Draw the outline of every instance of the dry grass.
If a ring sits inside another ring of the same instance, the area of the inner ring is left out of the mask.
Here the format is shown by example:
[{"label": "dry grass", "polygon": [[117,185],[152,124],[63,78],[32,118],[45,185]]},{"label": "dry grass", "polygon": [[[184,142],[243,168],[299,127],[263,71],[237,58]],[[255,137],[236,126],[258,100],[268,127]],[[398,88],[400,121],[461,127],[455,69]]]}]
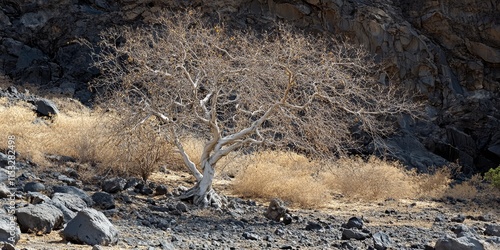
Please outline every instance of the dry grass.
[{"label": "dry grass", "polygon": [[373,157],[366,161],[360,158],[342,158],[332,164],[327,171],[322,174],[323,180],[329,188],[338,192],[349,199],[376,200],[391,198],[397,199],[404,198],[414,195],[415,187],[413,181],[413,173],[405,171],[403,167],[397,163],[393,162],[383,161]]},{"label": "dry grass", "polygon": [[439,198],[446,196],[468,199],[474,198],[477,193],[476,187],[477,179],[450,187],[451,177],[451,170],[447,166],[436,170],[431,174],[418,174],[413,171],[406,170],[400,163],[381,160],[374,157],[365,160],[358,157],[344,158],[328,163],[311,161],[302,156],[288,153],[268,152],[262,152],[252,156],[246,156],[246,161],[238,161],[238,165],[241,169],[242,162],[245,168],[237,174],[233,186],[234,193],[247,197],[254,197],[269,198],[278,197],[304,207],[318,207],[328,201],[328,194],[332,192],[340,194],[347,200],[373,201],[390,199]]},{"label": "dry grass", "polygon": [[249,158],[248,166],[238,174],[234,183],[233,188],[235,193],[247,197],[251,197],[272,198],[277,197],[303,207],[317,207],[322,205],[325,201],[327,193],[327,188],[312,175],[313,169],[317,167],[305,157],[290,153],[268,151],[255,154]]},{"label": "dry grass", "polygon": [[107,118],[88,112],[83,112],[78,115],[73,114],[69,115],[63,113],[54,119],[50,120],[37,117],[31,109],[31,105],[20,102],[18,104],[5,107],[0,111],[0,134],[13,135],[16,137],[16,147],[22,158],[43,166],[50,164],[45,158],[44,154],[55,154],[73,157],[85,161],[92,161],[98,157],[97,149],[93,146],[99,143],[99,138],[105,139],[100,135],[103,131],[98,125]]},{"label": "dry grass", "polygon": [[16,136],[16,148],[21,158],[35,163],[43,169],[55,165],[45,157],[49,154],[67,156],[75,158],[85,166],[85,171],[110,172],[125,175],[136,175],[146,178],[159,167],[160,163],[170,157],[172,152],[166,143],[148,129],[140,127],[132,131],[128,131],[123,128],[115,115],[97,110],[91,111],[85,108],[77,101],[65,99],[54,99],[62,113],[51,120],[36,117],[30,105],[23,102],[11,105],[4,99],[0,99],[0,134]]}]

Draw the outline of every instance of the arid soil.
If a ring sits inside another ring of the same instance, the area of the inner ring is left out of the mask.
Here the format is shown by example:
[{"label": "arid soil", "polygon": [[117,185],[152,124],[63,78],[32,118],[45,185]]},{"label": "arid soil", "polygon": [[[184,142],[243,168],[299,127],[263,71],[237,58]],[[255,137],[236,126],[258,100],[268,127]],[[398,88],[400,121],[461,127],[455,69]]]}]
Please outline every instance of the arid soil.
[{"label": "arid soil", "polygon": [[[159,196],[134,194],[130,189],[115,194],[116,208],[104,212],[120,232],[119,240],[117,246],[95,247],[78,245],[65,242],[56,230],[48,235],[23,234],[16,248],[21,249],[374,249],[373,235],[381,231],[390,238],[390,249],[433,249],[437,241],[447,235],[453,235],[465,225],[472,234],[483,242],[486,249],[499,249],[499,238],[482,234],[488,224],[499,224],[499,210],[500,200],[494,199],[487,201],[447,199],[437,200],[388,200],[377,202],[358,202],[348,201],[341,197],[330,201],[327,205],[315,210],[289,207],[292,222],[286,226],[283,222],[271,221],[264,216],[269,200],[248,200],[230,196],[228,186],[230,182],[218,182],[216,188],[228,195],[229,204],[223,209],[199,209],[176,199],[179,187],[192,185],[188,175],[181,172],[155,173],[152,179],[157,184],[166,184],[170,194]],[[362,221],[362,228],[354,231],[365,233],[366,239],[345,239],[343,235],[348,219],[356,217]],[[53,181],[45,180],[46,185]],[[95,188],[88,186],[87,191]]]}]

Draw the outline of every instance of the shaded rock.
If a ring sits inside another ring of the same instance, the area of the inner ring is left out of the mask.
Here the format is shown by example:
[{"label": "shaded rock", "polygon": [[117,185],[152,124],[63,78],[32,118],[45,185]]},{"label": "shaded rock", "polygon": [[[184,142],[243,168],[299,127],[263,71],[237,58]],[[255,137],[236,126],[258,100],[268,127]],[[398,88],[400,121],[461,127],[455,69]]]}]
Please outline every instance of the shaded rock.
[{"label": "shaded rock", "polygon": [[111,209],[115,208],[115,203],[114,198],[111,194],[104,192],[97,192],[92,195],[92,199],[94,202],[94,206],[104,210]]},{"label": "shaded rock", "polygon": [[104,192],[111,193],[116,193],[124,190],[127,183],[128,182],[124,179],[119,177],[115,177],[104,181],[101,187]]},{"label": "shaded rock", "polygon": [[342,239],[345,240],[354,239],[359,240],[363,240],[368,238],[371,236],[367,233],[365,233],[356,229],[344,229],[342,232]]},{"label": "shaded rock", "polygon": [[456,217],[451,218],[452,223],[453,222],[457,222],[460,223],[464,222],[466,218],[465,216],[460,214],[461,215],[457,215]]},{"label": "shaded rock", "polygon": [[487,225],[485,230],[484,233],[484,234],[492,236],[499,236],[500,238],[500,225],[496,225],[490,224],[491,225]]},{"label": "shaded rock", "polygon": [[342,224],[342,227],[348,229],[354,228],[361,229],[362,229],[363,225],[363,220],[361,218],[357,217],[351,217],[346,224]]},{"label": "shaded rock", "polygon": [[154,190],[150,188],[145,186],[143,187],[139,190],[139,193],[145,195],[149,195],[153,194]]},{"label": "shaded rock", "polygon": [[38,192],[45,191],[45,185],[41,183],[37,182],[29,182],[24,185],[24,192]]},{"label": "shaded rock", "polygon": [[287,209],[284,204],[281,200],[274,198],[276,199],[271,200],[271,201],[264,215],[266,218],[279,222],[285,217],[287,213]]},{"label": "shaded rock", "polygon": [[132,178],[128,180],[124,188],[125,189],[133,188],[134,190],[136,187],[136,186],[144,182],[141,179],[137,178]]},{"label": "shaded rock", "polygon": [[10,190],[5,184],[6,183],[0,183],[0,198],[7,198],[12,195],[11,191]]},{"label": "shaded rock", "polygon": [[372,236],[374,244],[375,249],[380,250],[385,250],[392,247],[393,243],[393,242],[389,236],[385,233],[381,232],[377,232]]},{"label": "shaded rock", "polygon": [[460,224],[455,227],[452,228],[452,232],[454,232],[455,233],[457,237],[470,236],[474,236],[474,235],[476,232],[465,225],[464,224]]},{"label": "shaded rock", "polygon": [[38,204],[46,202],[50,202],[51,201],[50,197],[47,196],[41,193],[37,192],[28,192],[27,196],[28,200],[31,204]]},{"label": "shaded rock", "polygon": [[104,246],[116,244],[118,237],[118,232],[108,219],[100,212],[94,209],[89,208],[81,210],[66,226],[62,232],[62,234],[66,240],[80,244],[95,245],[102,245]]},{"label": "shaded rock", "polygon": [[176,205],[176,210],[178,210],[180,212],[187,212],[188,210],[188,209],[187,205],[183,202],[178,202]]},{"label": "shaded rock", "polygon": [[155,191],[155,195],[164,195],[168,193],[168,189],[167,188],[165,185],[158,185],[157,187],[156,185]]},{"label": "shaded rock", "polygon": [[30,205],[17,209],[15,214],[22,233],[50,233],[54,229],[58,229],[62,227],[63,219],[63,214],[58,208],[51,204],[43,203],[44,204]]},{"label": "shaded rock", "polygon": [[52,198],[52,204],[61,210],[63,214],[64,218],[64,222],[66,223],[68,222],[75,217],[76,213],[77,212],[87,207],[87,203],[79,197],[77,195],[66,193],[55,193]]},{"label": "shaded rock", "polygon": [[18,225],[15,220],[15,217],[11,215],[0,215],[0,242],[7,242],[15,245],[19,240],[21,236],[21,231]]},{"label": "shaded rock", "polygon": [[243,236],[244,239],[251,240],[261,240],[261,237],[255,233],[251,232],[244,232],[242,236]]},{"label": "shaded rock", "polygon": [[59,111],[55,104],[51,101],[47,99],[38,99],[39,100],[35,100],[33,103],[36,107],[36,112],[44,116],[49,116],[58,115],[59,113]]},{"label": "shaded rock", "polygon": [[306,226],[305,229],[308,230],[321,230],[323,227],[318,223],[313,222],[309,221]]},{"label": "shaded rock", "polygon": [[436,250],[484,250],[484,246],[480,241],[475,238],[469,236],[465,236],[457,238],[446,236],[445,237],[440,239],[436,242],[435,249]]},{"label": "shaded rock", "polygon": [[62,174],[57,177],[58,179],[59,180],[67,184],[68,185],[72,186],[76,186],[78,185],[78,181],[73,178],[67,177],[69,176],[63,175]]},{"label": "shaded rock", "polygon": [[90,196],[84,191],[76,187],[72,186],[54,186],[53,189],[54,193],[65,193],[72,194],[76,195],[87,203],[87,206],[91,207],[93,204],[93,202]]}]

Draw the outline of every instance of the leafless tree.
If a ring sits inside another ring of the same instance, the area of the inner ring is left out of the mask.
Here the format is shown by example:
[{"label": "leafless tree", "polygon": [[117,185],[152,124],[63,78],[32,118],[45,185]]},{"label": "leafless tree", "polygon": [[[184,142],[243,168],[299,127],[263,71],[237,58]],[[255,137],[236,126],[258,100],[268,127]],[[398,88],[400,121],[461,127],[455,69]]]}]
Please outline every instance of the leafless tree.
[{"label": "leafless tree", "polygon": [[[391,86],[377,83],[374,79],[378,69],[361,48],[345,43],[340,43],[327,36],[311,36],[280,26],[271,32],[265,32],[226,30],[222,25],[210,25],[191,12],[158,19],[152,26],[136,28],[128,27],[112,28],[103,33],[99,52],[95,54],[95,65],[103,73],[93,85],[119,110],[126,114],[132,126],[139,126],[145,122],[157,124],[159,133],[163,134],[178,150],[185,164],[196,180],[196,185],[186,192],[182,197],[193,199],[194,204],[221,206],[221,197],[211,188],[217,162],[230,152],[253,145],[266,145],[278,149],[291,149],[317,156],[333,155],[356,147],[361,139],[368,137],[376,144],[393,129],[395,116],[405,113],[413,115],[417,106]],[[193,135],[206,141],[201,157],[198,167],[183,148],[182,139],[185,135]]]}]

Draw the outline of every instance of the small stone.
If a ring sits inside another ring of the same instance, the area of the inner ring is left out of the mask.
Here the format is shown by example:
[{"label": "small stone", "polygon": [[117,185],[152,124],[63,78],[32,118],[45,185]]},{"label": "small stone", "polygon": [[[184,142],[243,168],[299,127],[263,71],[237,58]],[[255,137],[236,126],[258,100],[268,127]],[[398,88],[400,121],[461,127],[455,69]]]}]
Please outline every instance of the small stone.
[{"label": "small stone", "polygon": [[150,195],[153,194],[153,190],[151,188],[147,187],[143,187],[140,191],[140,194],[146,195]]},{"label": "small stone", "polygon": [[308,222],[308,223],[305,228],[305,229],[310,231],[315,230],[321,230],[323,228],[320,224],[313,222]]},{"label": "small stone", "polygon": [[463,223],[465,220],[466,219],[465,216],[460,214],[461,215],[457,215],[456,217],[451,218],[451,220],[452,222]]},{"label": "small stone", "polygon": [[115,208],[115,204],[113,196],[111,194],[104,192],[97,192],[92,195],[92,199],[95,205],[93,205],[101,209],[106,210]]},{"label": "small stone", "polygon": [[168,193],[168,189],[167,188],[165,185],[158,185],[157,187],[156,185],[155,191],[155,195],[164,195]]},{"label": "small stone", "polygon": [[500,237],[500,225],[488,225],[487,224],[486,229],[484,233],[487,235],[493,236],[497,236]]},{"label": "small stone", "polygon": [[187,205],[183,202],[178,202],[176,205],[176,209],[181,212],[187,212],[188,210],[188,209]]},{"label": "small stone", "polygon": [[12,194],[8,187],[3,183],[0,183],[0,198],[7,198],[11,196]]},{"label": "small stone", "polygon": [[127,183],[128,182],[124,179],[119,177],[115,177],[104,181],[101,187],[104,192],[111,193],[116,193],[124,190],[125,187]]},{"label": "small stone", "polygon": [[242,236],[246,239],[249,240],[261,240],[260,236],[257,235],[257,234],[250,232],[244,232]]},{"label": "small stone", "polygon": [[385,250],[392,247],[393,242],[390,237],[386,234],[382,232],[377,232],[371,237],[373,237],[374,245],[375,249],[380,250]]},{"label": "small stone", "polygon": [[349,219],[347,223],[342,225],[343,228],[349,229],[353,228],[362,229],[363,225],[363,220],[361,218],[357,217],[353,217]]},{"label": "small stone", "polygon": [[45,187],[42,183],[34,182],[29,182],[24,185],[24,192],[38,192],[45,191]]},{"label": "small stone", "polygon": [[345,240],[354,239],[359,240],[363,240],[368,238],[371,236],[368,234],[363,232],[356,229],[344,229],[342,232],[342,239]]}]

